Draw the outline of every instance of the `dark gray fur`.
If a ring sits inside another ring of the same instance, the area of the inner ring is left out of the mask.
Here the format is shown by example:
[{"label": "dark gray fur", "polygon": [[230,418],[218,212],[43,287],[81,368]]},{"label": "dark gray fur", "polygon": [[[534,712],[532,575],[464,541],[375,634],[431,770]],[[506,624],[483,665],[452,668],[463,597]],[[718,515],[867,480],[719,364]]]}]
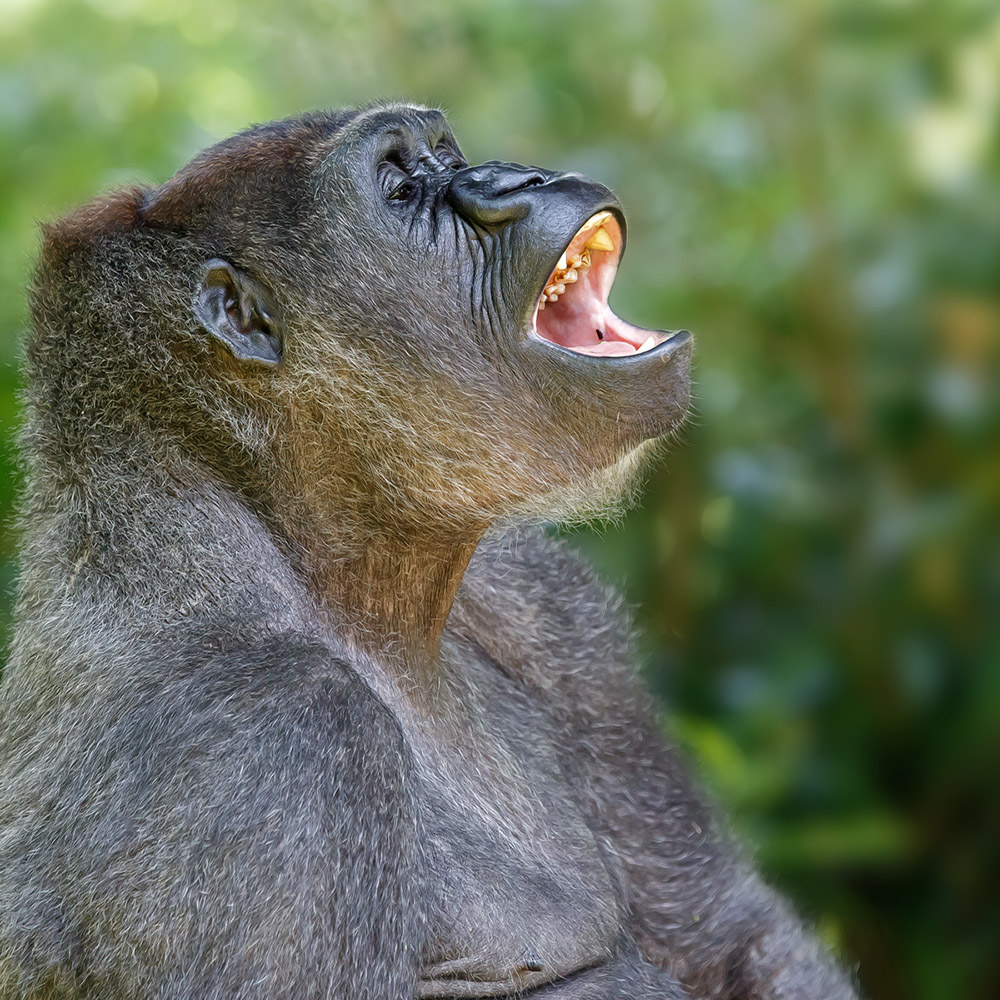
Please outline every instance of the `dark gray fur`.
[{"label": "dark gray fur", "polygon": [[[619,600],[568,550],[517,518],[519,511],[592,507],[653,434],[669,432],[679,418],[687,372],[667,367],[627,370],[613,386],[594,381],[586,407],[555,362],[529,369],[503,331],[517,327],[520,288],[548,267],[531,254],[531,225],[544,230],[545,213],[495,231],[414,213],[402,229],[374,189],[361,151],[394,128],[432,164],[426,191],[442,198],[453,167],[431,155],[451,135],[438,112],[388,108],[307,116],[258,128],[210,150],[160,189],[117,192],[48,229],[36,277],[28,365],[23,565],[11,656],[0,689],[0,996],[5,1000],[247,1000],[529,995],[544,1000],[731,998],[849,1000],[850,984],[724,836],[661,730],[636,675],[631,623]],[[205,298],[206,266],[220,258],[231,265],[241,308],[223,337],[210,334],[226,303]],[[639,405],[633,419],[615,392],[659,378],[660,425]]]}]

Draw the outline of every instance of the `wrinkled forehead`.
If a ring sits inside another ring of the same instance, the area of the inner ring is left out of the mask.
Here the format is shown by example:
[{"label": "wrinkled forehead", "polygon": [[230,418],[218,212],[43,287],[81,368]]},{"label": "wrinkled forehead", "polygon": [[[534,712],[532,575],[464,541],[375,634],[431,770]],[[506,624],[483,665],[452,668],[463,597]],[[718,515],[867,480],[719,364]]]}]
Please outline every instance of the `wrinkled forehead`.
[{"label": "wrinkled forehead", "polygon": [[381,149],[391,148],[395,144],[425,144],[432,149],[443,138],[454,140],[450,127],[442,111],[419,106],[391,105],[361,110],[340,131],[332,145],[332,152],[344,155],[365,151],[376,153]]}]

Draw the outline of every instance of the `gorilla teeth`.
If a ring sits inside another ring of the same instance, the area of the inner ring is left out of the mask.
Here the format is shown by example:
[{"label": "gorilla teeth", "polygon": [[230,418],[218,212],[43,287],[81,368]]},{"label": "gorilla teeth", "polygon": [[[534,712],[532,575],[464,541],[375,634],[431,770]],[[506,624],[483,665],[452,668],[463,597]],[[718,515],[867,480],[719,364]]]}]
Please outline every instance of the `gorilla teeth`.
[{"label": "gorilla teeth", "polygon": [[544,308],[546,302],[555,302],[566,291],[566,285],[577,282],[582,274],[591,264],[590,249],[584,248],[581,253],[568,259],[565,252],[561,257],[559,262],[552,274],[539,300],[539,308]]},{"label": "gorilla teeth", "polygon": [[588,249],[594,249],[604,251],[613,251],[615,247],[613,240],[604,228],[600,227],[593,234],[584,245]]},{"label": "gorilla teeth", "polygon": [[[543,309],[547,303],[554,303],[566,292],[566,286],[579,280],[583,272],[591,266],[591,251],[613,252],[615,248],[614,239],[603,226],[613,217],[609,211],[602,211],[589,218],[574,237],[566,251],[563,252],[540,297],[538,308]],[[571,247],[578,249],[569,257]]]}]

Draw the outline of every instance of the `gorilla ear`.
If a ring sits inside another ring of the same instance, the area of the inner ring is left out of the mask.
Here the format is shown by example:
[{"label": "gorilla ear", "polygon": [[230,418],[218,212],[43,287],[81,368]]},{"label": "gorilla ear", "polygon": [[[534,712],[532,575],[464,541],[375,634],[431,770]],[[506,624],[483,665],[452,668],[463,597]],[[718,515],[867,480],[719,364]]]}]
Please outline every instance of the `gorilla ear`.
[{"label": "gorilla ear", "polygon": [[283,350],[277,317],[278,310],[270,295],[259,282],[224,260],[212,259],[206,263],[195,300],[195,312],[204,329],[218,339],[239,360],[274,367],[281,362]]}]

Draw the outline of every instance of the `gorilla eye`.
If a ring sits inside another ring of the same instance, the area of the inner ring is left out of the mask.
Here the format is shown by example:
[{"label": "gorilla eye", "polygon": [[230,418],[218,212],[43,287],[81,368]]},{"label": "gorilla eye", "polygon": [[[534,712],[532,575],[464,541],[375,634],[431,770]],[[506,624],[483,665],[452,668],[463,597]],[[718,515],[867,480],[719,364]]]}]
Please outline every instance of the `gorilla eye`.
[{"label": "gorilla eye", "polygon": [[409,179],[402,182],[389,193],[387,197],[390,200],[407,201],[417,189],[417,183]]},{"label": "gorilla eye", "polygon": [[396,163],[386,159],[378,167],[378,181],[385,199],[391,201],[408,201],[416,191],[418,186],[416,181],[412,178]]}]

